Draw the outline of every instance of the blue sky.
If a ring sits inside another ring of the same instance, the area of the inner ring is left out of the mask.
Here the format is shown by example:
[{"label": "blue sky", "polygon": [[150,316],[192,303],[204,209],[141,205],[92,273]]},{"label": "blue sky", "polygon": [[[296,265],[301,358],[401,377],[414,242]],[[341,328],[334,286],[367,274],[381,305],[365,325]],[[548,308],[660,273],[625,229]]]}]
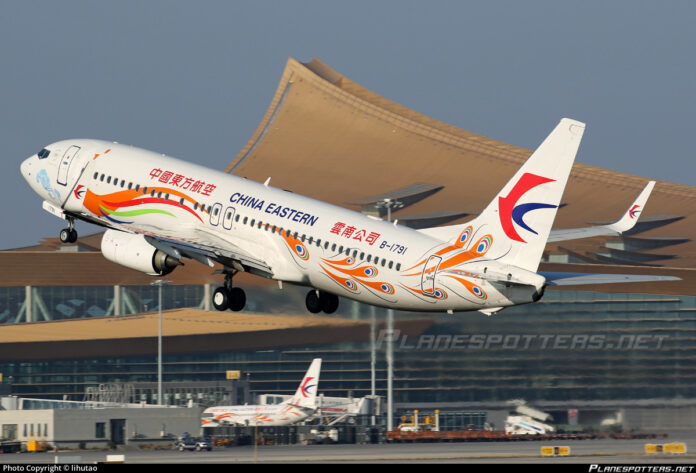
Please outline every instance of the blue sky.
[{"label": "blue sky", "polygon": [[[686,1],[413,1],[129,1],[3,1],[0,19],[0,134],[4,154],[0,162],[0,194],[3,204],[0,249],[29,245],[46,236],[57,236],[63,222],[41,210],[41,202],[19,175],[19,162],[48,143],[67,138],[99,138],[133,144],[221,169],[234,157],[256,128],[272,97],[289,56],[305,62],[317,57],[354,81],[394,101],[439,120],[511,144],[534,149],[562,116],[587,122],[587,128],[577,161],[631,174],[694,186],[696,162],[690,141],[694,126],[696,63],[694,59],[696,2]],[[92,233],[97,227],[78,223],[81,234]]]}]

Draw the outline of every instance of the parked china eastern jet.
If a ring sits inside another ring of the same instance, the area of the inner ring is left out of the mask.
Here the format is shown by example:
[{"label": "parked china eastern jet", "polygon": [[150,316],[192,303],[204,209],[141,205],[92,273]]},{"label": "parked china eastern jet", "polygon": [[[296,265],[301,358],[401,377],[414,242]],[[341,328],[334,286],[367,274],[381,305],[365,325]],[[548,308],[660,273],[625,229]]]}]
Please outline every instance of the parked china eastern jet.
[{"label": "parked china eastern jet", "polygon": [[[410,311],[447,312],[477,310],[490,314],[508,306],[539,301],[548,285],[666,280],[670,277],[537,273],[538,267],[585,127],[583,123],[564,118],[476,219],[461,225],[415,230],[302,196],[248,180],[138,148],[97,140],[72,140],[53,143],[22,163],[21,172],[32,188],[44,199],[43,208],[69,222],[60,235],[63,242],[76,241],[75,219],[107,227],[100,248],[109,261],[159,277],[170,272],[188,258],[213,266],[215,262],[222,264],[226,282],[213,293],[213,303],[217,310],[242,310],[246,300],[245,292],[231,283],[239,270],[311,288],[305,302],[310,312],[335,312],[340,296],[383,307]],[[620,233],[633,224],[652,187],[652,182],[621,220],[615,224],[557,233],[556,240]]]},{"label": "parked china eastern jet", "polygon": [[279,404],[271,405],[254,405],[220,406],[207,408],[202,414],[202,426],[234,425],[263,426],[279,426],[288,425],[300,422],[312,415],[317,410],[317,403],[316,399],[322,359],[316,358],[312,362],[293,397]]}]

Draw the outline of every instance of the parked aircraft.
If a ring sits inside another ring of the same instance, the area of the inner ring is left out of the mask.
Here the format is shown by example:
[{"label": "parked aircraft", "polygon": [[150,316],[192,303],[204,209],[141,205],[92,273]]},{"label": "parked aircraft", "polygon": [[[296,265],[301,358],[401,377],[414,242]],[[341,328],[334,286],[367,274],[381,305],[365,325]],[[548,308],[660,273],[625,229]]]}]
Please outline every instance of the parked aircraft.
[{"label": "parked aircraft", "polygon": [[[246,296],[242,288],[233,285],[233,276],[241,271],[312,288],[305,297],[308,311],[332,313],[338,308],[339,296],[378,306],[409,311],[446,312],[479,310],[489,315],[505,307],[539,301],[548,285],[668,280],[678,278],[628,275],[581,275],[580,279],[561,274],[536,272],[585,128],[584,123],[564,118],[478,217],[465,224],[416,230],[270,186],[269,180],[262,184],[142,149],[104,141],[79,139],[52,143],[22,163],[21,172],[32,188],[43,200],[43,208],[69,223],[60,235],[63,242],[76,241],[75,220],[81,220],[106,227],[100,248],[109,261],[159,277],[169,273],[189,258],[213,267],[215,262],[223,265],[224,284],[213,292],[215,309],[239,311],[245,306]],[[555,237],[564,239],[620,232],[634,222],[648,194],[642,194],[623,219],[613,225],[556,233]]]},{"label": "parked aircraft", "polygon": [[293,397],[279,404],[269,405],[265,404],[255,405],[219,406],[207,408],[202,415],[202,426],[230,425],[253,426],[277,426],[288,425],[300,422],[313,415],[317,407],[317,393],[322,359],[318,358],[313,360]]}]

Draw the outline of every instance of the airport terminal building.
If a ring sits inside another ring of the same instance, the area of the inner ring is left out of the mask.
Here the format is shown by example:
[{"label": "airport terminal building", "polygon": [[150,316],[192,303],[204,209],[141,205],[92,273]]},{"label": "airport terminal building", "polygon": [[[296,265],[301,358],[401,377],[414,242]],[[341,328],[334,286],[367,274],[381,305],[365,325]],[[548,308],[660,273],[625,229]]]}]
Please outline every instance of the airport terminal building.
[{"label": "airport terminal building", "polygon": [[[327,396],[358,397],[372,394],[371,319],[376,320],[376,395],[386,396],[385,311],[343,299],[336,315],[310,316],[304,306],[305,289],[278,285],[243,273],[234,280],[247,291],[247,309],[241,313],[213,311],[209,300],[223,277],[193,260],[166,277],[161,308],[152,278],[109,262],[101,256],[99,232],[67,245],[49,237],[36,246],[0,251],[0,370],[3,388],[13,396],[84,401],[102,385],[119,384],[133,386],[133,402],[154,403],[151,385],[157,379],[157,311],[163,310],[165,402],[182,406],[191,401],[207,406],[230,401],[253,401],[253,395],[265,393],[291,394],[313,357],[324,358],[319,390]],[[500,409],[516,398],[560,413],[574,410],[680,408],[679,415],[659,421],[677,428],[696,424],[696,244],[691,237],[696,229],[696,187],[658,182],[635,229],[620,237],[599,237],[547,245],[541,269],[553,271],[631,273],[679,276],[680,281],[583,287],[572,291],[548,290],[540,302],[506,309],[490,317],[477,312],[448,315],[396,312],[394,398],[397,408],[455,410]],[[220,164],[230,173],[263,183],[272,167],[274,186],[385,218],[385,201],[399,203],[388,211],[399,224],[419,228],[464,222],[479,213],[531,152],[442,123],[392,102],[356,84],[317,59],[305,64],[290,58],[268,109],[252,138],[233,160]],[[618,219],[649,179],[575,163],[554,228],[574,228]],[[240,385],[226,381],[227,372],[241,372]]]}]

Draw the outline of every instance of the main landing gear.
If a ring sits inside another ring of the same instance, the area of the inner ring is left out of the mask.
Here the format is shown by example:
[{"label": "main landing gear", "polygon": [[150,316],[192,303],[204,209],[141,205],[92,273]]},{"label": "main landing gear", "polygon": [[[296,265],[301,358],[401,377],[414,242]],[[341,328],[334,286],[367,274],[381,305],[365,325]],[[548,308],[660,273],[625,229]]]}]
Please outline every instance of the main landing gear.
[{"label": "main landing gear", "polygon": [[339,303],[338,295],[312,289],[314,290],[309,291],[306,297],[306,307],[310,312],[315,314],[321,311],[325,312],[327,314],[332,314],[337,310]]},{"label": "main landing gear", "polygon": [[76,243],[78,236],[76,231],[74,228],[74,219],[68,219],[69,227],[61,230],[59,237],[62,243]]},{"label": "main landing gear", "polygon": [[233,274],[229,273],[226,273],[224,286],[216,289],[213,294],[212,298],[213,306],[219,311],[224,311],[228,309],[235,311],[240,311],[244,308],[246,301],[246,296],[244,291],[238,287],[232,287],[232,280]]}]

